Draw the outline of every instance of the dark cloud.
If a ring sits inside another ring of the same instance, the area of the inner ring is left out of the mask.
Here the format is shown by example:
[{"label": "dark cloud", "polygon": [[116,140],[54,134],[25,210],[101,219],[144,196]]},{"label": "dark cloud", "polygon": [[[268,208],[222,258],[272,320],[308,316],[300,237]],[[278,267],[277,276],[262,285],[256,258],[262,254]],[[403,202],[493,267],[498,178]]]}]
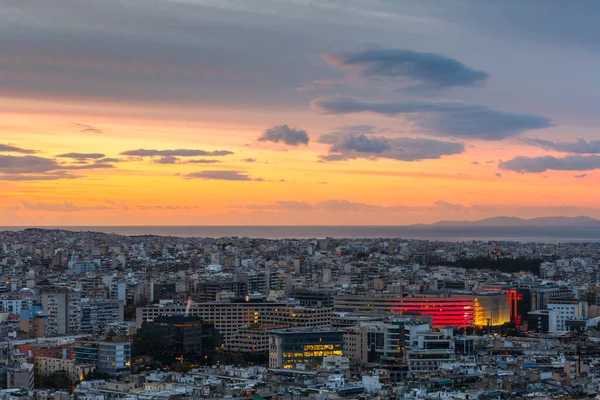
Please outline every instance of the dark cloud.
[{"label": "dark cloud", "polygon": [[272,142],[276,143],[281,142],[291,146],[297,146],[301,144],[307,145],[309,142],[309,138],[307,132],[300,129],[291,128],[286,124],[274,126],[265,130],[258,140],[264,142]]},{"label": "dark cloud", "polygon": [[368,137],[363,134],[358,135],[347,135],[343,137],[337,142],[332,145],[330,152],[335,153],[353,152],[364,153],[371,153],[378,154],[391,149],[388,139],[381,137]]},{"label": "dark cloud", "polygon": [[105,157],[105,155],[101,153],[77,153],[71,152],[73,153],[67,153],[58,155],[55,157],[65,158],[69,158],[83,161],[92,159],[94,160],[101,159]]},{"label": "dark cloud", "polygon": [[373,78],[399,79],[427,88],[467,87],[479,86],[490,76],[485,72],[473,69],[454,59],[435,53],[425,53],[404,49],[369,49],[359,51],[347,52],[325,55],[325,60],[332,66],[339,69],[357,69],[360,77]]},{"label": "dark cloud", "polygon": [[184,149],[166,150],[144,149],[139,149],[135,150],[131,150],[127,151],[121,153],[121,155],[129,156],[146,157],[183,157],[206,156],[224,156],[233,154],[233,152],[225,150],[208,151],[193,149]]},{"label": "dark cloud", "polygon": [[187,179],[198,179],[215,180],[238,181],[251,181],[256,180],[247,175],[246,171],[224,170],[204,170],[206,171],[201,171],[190,173],[184,176]]},{"label": "dark cloud", "polygon": [[366,101],[349,97],[322,97],[314,99],[311,103],[312,108],[325,114],[336,114],[340,115],[367,112],[373,113],[385,116],[405,116],[425,130],[437,135],[490,140],[500,140],[510,136],[518,135],[529,130],[546,128],[553,125],[548,118],[532,115],[493,110],[487,107],[454,101],[430,101],[410,100],[393,102],[383,101]]},{"label": "dark cloud", "polygon": [[114,168],[113,165],[105,163],[83,164],[60,164],[51,159],[35,156],[20,156],[0,155],[0,180],[7,181],[41,181],[67,179],[75,179],[80,177],[71,174],[67,171],[81,170]]},{"label": "dark cloud", "polygon": [[257,161],[256,159],[252,158],[247,158],[243,159],[244,162],[249,163],[253,163]]},{"label": "dark cloud", "polygon": [[525,173],[541,173],[549,170],[572,171],[586,171],[600,169],[600,156],[596,155],[590,155],[586,156],[580,155],[569,155],[561,158],[550,156],[531,157],[519,156],[507,161],[502,161],[498,164],[501,169]]},{"label": "dark cloud", "polygon": [[405,161],[415,161],[427,159],[437,159],[445,155],[452,155],[464,152],[464,145],[460,143],[418,138],[391,138],[361,134],[348,134],[333,133],[323,135],[319,138],[319,142],[331,145],[328,155],[321,156],[322,161],[340,161],[359,158],[373,159],[384,158]]},{"label": "dark cloud", "polygon": [[366,134],[371,133],[381,133],[388,130],[384,129],[380,129],[373,125],[362,124],[364,125],[346,125],[335,128],[333,132],[340,133],[362,133]]},{"label": "dark cloud", "polygon": [[579,174],[574,176],[575,178],[580,179],[584,178],[588,176],[588,174],[584,174],[586,173],[582,174]]},{"label": "dark cloud", "polygon": [[583,139],[579,138],[572,142],[556,141],[550,141],[542,139],[532,138],[523,138],[522,140],[528,144],[548,150],[560,152],[582,154],[596,154],[600,153],[600,140],[587,141]]},{"label": "dark cloud", "polygon": [[74,123],[75,126],[78,127],[80,132],[86,133],[90,133],[99,134],[103,132],[102,129],[99,128],[91,125],[78,123]]},{"label": "dark cloud", "polygon": [[4,144],[0,144],[0,152],[8,152],[24,154],[32,154],[37,153],[37,151],[24,149],[9,145]]},{"label": "dark cloud", "polygon": [[154,162],[158,164],[175,164],[179,162],[179,158],[172,156],[165,156],[167,157],[162,157],[155,160]]},{"label": "dark cloud", "polygon": [[94,164],[74,165],[60,165],[60,169],[63,170],[81,170],[102,169],[109,169],[114,168],[114,166],[110,164],[104,163],[92,163]]},{"label": "dark cloud", "polygon": [[95,160],[96,163],[116,163],[126,161],[126,160],[115,158],[103,158],[101,159]]},{"label": "dark cloud", "polygon": [[61,169],[61,166],[53,160],[41,157],[33,156],[20,156],[0,155],[0,173],[11,174],[41,173]]}]

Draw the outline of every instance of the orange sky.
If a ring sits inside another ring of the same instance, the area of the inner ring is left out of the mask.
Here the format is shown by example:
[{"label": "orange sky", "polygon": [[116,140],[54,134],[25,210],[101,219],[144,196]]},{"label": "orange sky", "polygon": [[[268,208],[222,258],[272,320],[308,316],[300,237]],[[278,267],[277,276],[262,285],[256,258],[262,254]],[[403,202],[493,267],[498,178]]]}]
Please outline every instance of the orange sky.
[{"label": "orange sky", "polygon": [[[476,219],[496,215],[527,216],[596,214],[594,198],[600,198],[600,185],[589,185],[589,181],[598,182],[594,176],[587,178],[588,184],[584,186],[567,171],[549,171],[542,175],[499,171],[495,163],[485,163],[509,158],[515,154],[536,156],[544,152],[513,140],[499,144],[485,141],[472,141],[463,154],[416,162],[356,160],[337,163],[320,162],[318,156],[327,152],[327,145],[316,143],[295,147],[256,141],[266,127],[257,113],[240,112],[235,120],[227,118],[228,114],[217,110],[190,109],[188,114],[206,114],[206,119],[191,120],[122,115],[108,112],[97,115],[79,110],[77,105],[66,103],[52,106],[14,101],[9,111],[2,112],[2,130],[8,133],[3,142],[25,149],[35,149],[39,157],[54,158],[58,154],[102,152],[108,158],[123,158],[120,153],[137,148],[227,150],[235,154],[222,157],[214,164],[156,164],[157,156],[115,163],[114,168],[68,171],[75,179],[2,181],[2,225],[146,225],[327,224],[403,224],[451,219]],[[303,120],[310,121],[310,113],[281,115],[281,121],[295,121],[313,137],[327,132],[342,124],[337,117],[323,117],[327,124],[300,124]],[[258,181],[239,181],[187,179],[182,176],[200,170],[240,171]],[[352,124],[371,123],[374,117],[353,118]],[[99,132],[81,132],[86,129],[76,123],[95,127]],[[286,202],[307,203],[311,208],[290,205]],[[59,162],[73,164],[59,157]],[[245,162],[250,157],[257,162]]]},{"label": "orange sky", "polygon": [[[481,34],[480,18],[493,18],[486,12],[473,20],[453,9],[356,4],[348,9],[330,1],[311,6],[292,1],[259,0],[261,8],[214,0],[132,3],[123,8],[113,1],[82,5],[71,0],[58,0],[52,5],[10,4],[0,18],[0,45],[0,184],[0,226],[138,225],[396,225],[451,220],[473,220],[502,215],[523,217],[588,215],[600,219],[600,177],[600,145],[594,101],[598,101],[594,53],[572,43],[536,42],[529,26],[510,27],[514,37]],[[501,5],[497,14],[499,21],[511,21],[512,5]],[[483,10],[468,6],[473,15]]]}]

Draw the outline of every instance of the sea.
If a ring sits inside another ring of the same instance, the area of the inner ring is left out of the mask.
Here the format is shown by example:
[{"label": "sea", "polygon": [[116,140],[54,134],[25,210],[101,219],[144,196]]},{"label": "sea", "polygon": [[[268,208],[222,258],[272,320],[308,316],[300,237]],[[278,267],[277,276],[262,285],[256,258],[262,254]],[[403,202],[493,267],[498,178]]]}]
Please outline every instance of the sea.
[{"label": "sea", "polygon": [[60,229],[71,231],[88,231],[132,236],[145,235],[210,238],[231,237],[241,237],[271,239],[300,239],[345,238],[354,239],[395,238],[463,242],[475,240],[549,243],[566,242],[600,242],[600,227],[563,227],[554,229],[547,227],[474,227],[419,225],[409,226],[84,226],[0,227],[0,231],[22,230],[27,228]]}]

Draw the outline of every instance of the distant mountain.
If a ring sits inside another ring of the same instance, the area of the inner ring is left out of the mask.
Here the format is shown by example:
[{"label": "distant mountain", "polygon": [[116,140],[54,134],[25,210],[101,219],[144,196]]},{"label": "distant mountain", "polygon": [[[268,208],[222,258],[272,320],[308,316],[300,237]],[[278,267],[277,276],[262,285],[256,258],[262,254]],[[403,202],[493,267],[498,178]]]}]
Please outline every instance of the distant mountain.
[{"label": "distant mountain", "polygon": [[508,217],[500,216],[474,221],[441,221],[430,225],[432,226],[447,227],[536,227],[563,227],[567,226],[590,227],[600,227],[600,220],[585,216],[571,217],[565,217],[561,216],[555,217],[543,217],[528,219],[524,219],[516,217]]}]

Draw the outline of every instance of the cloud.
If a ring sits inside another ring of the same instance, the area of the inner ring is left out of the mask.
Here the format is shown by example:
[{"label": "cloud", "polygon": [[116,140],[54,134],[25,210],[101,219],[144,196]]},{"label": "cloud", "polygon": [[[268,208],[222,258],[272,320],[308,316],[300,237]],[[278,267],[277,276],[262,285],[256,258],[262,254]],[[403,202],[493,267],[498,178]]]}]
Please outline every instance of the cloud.
[{"label": "cloud", "polygon": [[95,164],[73,165],[65,165],[61,164],[59,169],[66,170],[80,170],[101,169],[109,169],[114,168],[114,166],[110,164],[104,163],[93,163]]},{"label": "cloud", "polygon": [[103,158],[95,160],[96,163],[116,163],[126,161],[126,160],[115,158]]},{"label": "cloud", "polygon": [[600,140],[587,141],[578,137],[574,142],[554,141],[550,141],[542,139],[532,138],[523,138],[522,140],[528,144],[548,150],[560,152],[582,154],[596,154],[600,153]]},{"label": "cloud", "polygon": [[250,204],[246,206],[247,209],[262,210],[274,210],[297,211],[316,211],[339,212],[370,212],[379,210],[384,207],[381,206],[345,200],[331,199],[321,201],[311,204],[307,202],[297,201],[279,201],[273,204],[258,205],[254,204]]},{"label": "cloud", "polygon": [[32,154],[37,153],[37,151],[24,149],[17,147],[9,145],[4,144],[0,144],[0,152],[8,152],[26,154]]},{"label": "cloud", "polygon": [[80,177],[75,175],[64,173],[47,173],[45,174],[27,174],[23,175],[19,174],[0,174],[0,181],[47,181],[67,179],[75,179]]},{"label": "cloud", "polygon": [[451,203],[443,200],[439,200],[433,203],[438,208],[457,212],[464,211],[466,207],[460,204]]},{"label": "cloud", "polygon": [[580,179],[584,178],[588,176],[589,175],[585,173],[583,174],[579,174],[574,176],[575,178]]},{"label": "cloud", "polygon": [[214,180],[237,181],[250,181],[257,180],[248,176],[247,172],[243,171],[227,170],[206,170],[204,171],[193,172],[183,176],[187,179],[199,179]]},{"label": "cloud", "polygon": [[291,146],[297,146],[301,144],[307,145],[309,142],[309,138],[307,132],[300,129],[291,128],[286,124],[274,126],[265,130],[262,135],[258,139],[258,141],[267,142],[272,142],[276,143],[281,142]]},{"label": "cloud", "polygon": [[157,205],[139,205],[135,206],[140,210],[142,211],[149,210],[184,210],[197,209],[201,207],[197,206],[179,206],[169,205],[165,206]]},{"label": "cloud", "polygon": [[387,131],[387,129],[380,129],[373,125],[361,124],[363,125],[345,125],[335,128],[333,132],[340,133],[362,133],[366,134],[373,133],[379,133]]},{"label": "cloud", "polygon": [[432,88],[465,87],[471,87],[478,86],[487,80],[489,76],[486,72],[474,69],[454,59],[435,53],[425,53],[404,49],[369,49],[365,50],[344,52],[325,55],[324,59],[334,68],[345,70],[356,70],[360,77],[379,79],[396,79],[409,82],[421,87]]},{"label": "cloud", "polygon": [[35,156],[20,156],[0,155],[0,173],[11,174],[34,173],[41,173],[56,170],[61,168],[61,166],[51,159]]},{"label": "cloud", "polygon": [[319,157],[324,161],[340,161],[360,158],[373,159],[384,158],[403,161],[415,161],[427,159],[438,159],[445,155],[452,155],[464,152],[464,145],[459,143],[419,138],[391,138],[361,134],[330,133],[322,135],[319,139],[320,143],[330,144],[329,154]]},{"label": "cloud", "polygon": [[186,163],[191,164],[209,164],[220,163],[220,161],[219,160],[209,159],[194,159],[192,160],[187,160]]},{"label": "cloud", "polygon": [[183,157],[206,156],[224,156],[234,154],[233,152],[225,150],[208,151],[193,149],[184,149],[166,150],[144,149],[139,149],[135,150],[131,150],[127,151],[121,153],[121,155],[129,156],[146,157]]},{"label": "cloud", "polygon": [[55,157],[65,158],[69,158],[83,161],[93,159],[95,160],[104,158],[105,156],[104,154],[98,153],[78,153],[70,152],[72,153],[67,153],[58,155]]},{"label": "cloud", "polygon": [[74,125],[80,129],[79,132],[90,133],[99,134],[103,132],[102,129],[99,128],[91,125],[78,123],[74,123]]},{"label": "cloud", "polygon": [[102,210],[115,209],[114,207],[104,206],[106,205],[98,206],[78,206],[71,202],[66,201],[62,203],[50,203],[40,202],[32,203],[23,201],[22,203],[25,210],[34,211],[41,211],[64,212],[75,212],[93,210]]},{"label": "cloud", "polygon": [[408,100],[392,102],[388,101],[367,101],[349,97],[319,97],[311,101],[311,107],[320,113],[341,115],[368,112],[390,117],[404,116],[429,133],[444,136],[490,140],[498,140],[517,135],[529,130],[546,128],[553,125],[548,118],[532,115],[493,110],[488,107],[455,101],[432,101]]},{"label": "cloud", "polygon": [[351,151],[362,153],[382,153],[387,150],[391,149],[388,139],[381,137],[373,137],[369,138],[363,134],[358,135],[349,135],[342,137],[340,141],[333,144],[330,150],[333,153],[353,152]]},{"label": "cloud", "polygon": [[246,205],[246,209],[263,210],[277,210],[300,211],[307,211],[316,210],[315,206],[314,206],[307,202],[299,201],[278,201],[277,203],[273,204],[258,205],[254,204],[250,204]]},{"label": "cloud", "polygon": [[255,158],[246,158],[241,161],[243,161],[247,163],[253,163],[257,161]]},{"label": "cloud", "polygon": [[179,158],[172,156],[165,156],[167,157],[162,157],[158,159],[157,158],[154,162],[158,164],[175,164],[179,162]]},{"label": "cloud", "polygon": [[507,161],[502,161],[498,164],[501,169],[524,173],[541,173],[549,170],[572,171],[586,171],[600,169],[600,156],[596,155],[582,156],[584,155],[569,155],[562,158],[558,158],[553,156],[527,157],[523,156],[519,156]]},{"label": "cloud", "polygon": [[80,164],[58,164],[55,160],[36,156],[22,156],[0,155],[0,180],[5,181],[42,181],[79,178],[79,176],[69,174],[67,171],[115,168],[109,163]]}]

